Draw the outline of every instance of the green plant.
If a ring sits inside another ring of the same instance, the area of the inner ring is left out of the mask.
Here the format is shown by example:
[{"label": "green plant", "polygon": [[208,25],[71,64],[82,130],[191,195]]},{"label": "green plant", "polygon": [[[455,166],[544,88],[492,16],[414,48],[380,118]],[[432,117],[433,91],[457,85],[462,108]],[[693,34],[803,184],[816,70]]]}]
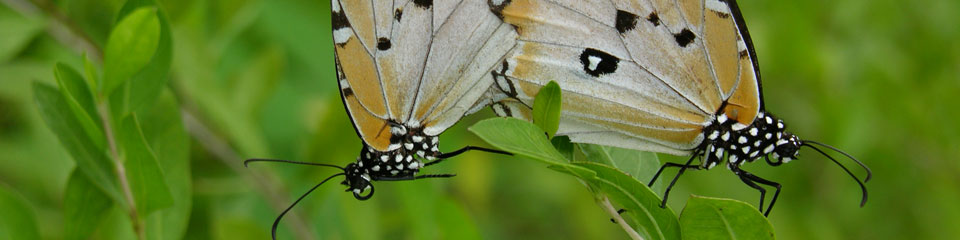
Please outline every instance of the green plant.
[{"label": "green plant", "polygon": [[65,239],[87,239],[110,214],[115,209],[128,217],[119,223],[130,228],[109,228],[118,232],[110,234],[119,238],[162,239],[178,238],[185,232],[191,207],[191,184],[188,157],[189,142],[180,120],[179,105],[171,92],[165,88],[171,59],[171,35],[165,15],[152,1],[129,1],[120,9],[115,27],[111,30],[105,46],[102,71],[85,58],[83,75],[67,64],[57,63],[54,69],[57,87],[38,82],[33,83],[33,91],[36,103],[44,120],[76,163],[76,167],[70,175],[64,195],[63,210]]},{"label": "green plant", "polygon": [[[533,123],[514,118],[497,118],[480,121],[469,130],[493,146],[521,157],[545,163],[549,169],[568,174],[577,178],[593,192],[595,200],[632,239],[687,239],[774,239],[773,228],[757,209],[744,202],[735,200],[692,196],[678,219],[671,208],[660,208],[660,198],[639,179],[651,177],[659,166],[659,161],[655,154],[612,147],[573,143],[565,137],[552,137],[557,130],[561,115],[561,88],[553,81],[540,90],[535,99],[533,114]],[[615,206],[619,206],[626,211],[618,211]],[[545,131],[548,137],[542,136]]]}]

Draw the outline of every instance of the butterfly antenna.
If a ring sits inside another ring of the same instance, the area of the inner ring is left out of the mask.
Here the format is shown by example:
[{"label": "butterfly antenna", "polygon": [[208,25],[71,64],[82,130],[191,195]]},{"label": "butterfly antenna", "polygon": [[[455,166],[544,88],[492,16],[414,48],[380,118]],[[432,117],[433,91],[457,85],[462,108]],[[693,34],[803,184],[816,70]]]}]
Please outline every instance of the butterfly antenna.
[{"label": "butterfly antenna", "polygon": [[816,147],[805,142],[801,146],[806,146],[810,148],[815,150],[828,158],[843,169],[850,176],[855,179],[861,188],[862,192],[862,199],[860,205],[862,207],[864,206],[867,200],[868,196],[867,190],[863,182],[854,174],[847,168],[838,161],[828,154]]},{"label": "butterfly antenna", "polygon": [[[320,186],[329,180],[333,178],[338,176],[345,175],[344,173],[338,173],[328,177],[302,195],[288,207],[280,213],[280,214],[275,220],[272,226],[271,232],[272,240],[276,240],[276,231],[279,223],[283,216],[303,199],[313,191]],[[251,160],[246,160],[249,161]]]},{"label": "butterfly antenna", "polygon": [[869,181],[872,177],[872,172],[869,167],[849,154],[840,150],[839,149],[832,146],[814,141],[804,141],[804,143],[810,143],[818,145],[835,151],[847,157],[855,162],[863,168],[867,173],[867,175],[863,182],[869,182]]},{"label": "butterfly antenna", "polygon": [[322,166],[336,168],[341,170],[345,170],[344,168],[339,166],[328,164],[319,163],[305,162],[287,160],[273,159],[258,159],[254,158],[256,159],[249,159],[244,161],[244,166],[247,167],[249,163],[254,162],[275,162],[286,163],[303,165],[318,166]]}]

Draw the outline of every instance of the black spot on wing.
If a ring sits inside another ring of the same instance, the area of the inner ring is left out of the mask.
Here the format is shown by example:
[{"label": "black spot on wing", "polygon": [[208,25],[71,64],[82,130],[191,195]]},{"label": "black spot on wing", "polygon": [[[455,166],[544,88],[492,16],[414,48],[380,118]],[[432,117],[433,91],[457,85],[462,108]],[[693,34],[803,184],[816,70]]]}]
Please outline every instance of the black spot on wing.
[{"label": "black spot on wing", "polygon": [[636,27],[638,16],[629,12],[621,10],[617,10],[615,26],[617,30],[621,34],[634,29]]},{"label": "black spot on wing", "polygon": [[349,97],[353,95],[354,95],[354,93],[352,89],[348,87],[349,88],[346,88],[342,89],[342,95],[345,97]]},{"label": "black spot on wing", "polygon": [[647,17],[647,21],[651,23],[655,26],[659,26],[661,21],[659,17],[655,12],[651,12]]},{"label": "black spot on wing", "polygon": [[503,117],[512,117],[514,116],[511,109],[507,106],[500,102],[496,102],[498,103],[495,103],[491,106],[496,114]]},{"label": "black spot on wing", "polygon": [[509,68],[508,62],[505,59],[502,63],[501,67],[498,72],[497,70],[491,71],[492,76],[494,77],[495,83],[500,90],[506,94],[511,97],[516,97],[517,93],[516,89],[512,82],[510,82],[506,75],[506,73]]},{"label": "black spot on wing", "polygon": [[394,17],[397,22],[400,22],[402,18],[402,13],[403,13],[402,9],[399,9],[399,8],[395,10],[395,15]]},{"label": "black spot on wing", "polygon": [[725,13],[711,10],[710,11],[715,13],[716,14],[720,17],[724,19],[726,19],[730,17],[730,14]]},{"label": "black spot on wing", "polygon": [[696,37],[693,32],[686,28],[684,28],[680,33],[674,34],[675,39],[678,45],[682,47],[685,47],[691,43],[696,39]]},{"label": "black spot on wing", "polygon": [[416,6],[424,9],[428,9],[432,7],[433,1],[434,0],[415,0],[413,1]]},{"label": "black spot on wing", "polygon": [[377,48],[381,51],[385,51],[390,49],[392,45],[390,39],[381,37],[378,40]]},{"label": "black spot on wing", "polygon": [[581,53],[580,58],[584,71],[594,77],[599,77],[600,75],[612,73],[616,71],[620,60],[616,57],[605,52],[591,48],[587,48]]},{"label": "black spot on wing", "polygon": [[349,28],[350,24],[348,19],[345,13],[341,11],[340,12],[334,11],[333,11],[331,15],[332,21],[332,30],[337,30],[343,28]]},{"label": "black spot on wing", "polygon": [[739,52],[739,56],[741,59],[745,59],[748,57],[748,53],[747,50],[743,50]]},{"label": "black spot on wing", "polygon": [[511,2],[511,0],[504,0],[497,4],[493,2],[495,0],[488,0],[488,5],[490,8],[491,12],[493,12],[499,19],[503,20],[504,18],[502,11],[503,11],[505,7],[509,5]]}]

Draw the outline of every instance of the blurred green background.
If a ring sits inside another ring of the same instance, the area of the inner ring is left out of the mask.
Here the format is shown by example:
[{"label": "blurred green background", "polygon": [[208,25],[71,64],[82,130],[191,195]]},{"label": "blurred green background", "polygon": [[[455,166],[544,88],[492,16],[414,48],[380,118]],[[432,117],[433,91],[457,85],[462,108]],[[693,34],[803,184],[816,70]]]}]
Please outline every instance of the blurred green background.
[{"label": "blurred green background", "polygon": [[[861,193],[855,182],[827,160],[806,149],[801,160],[774,168],[759,162],[746,167],[758,175],[784,184],[784,189],[770,218],[779,239],[955,239],[960,229],[960,125],[960,43],[960,2],[953,0],[901,1],[888,0],[808,1],[775,1],[741,0],[740,5],[754,39],[762,71],[767,110],[787,120],[790,129],[800,136],[838,146],[871,166],[875,177],[868,185],[871,198],[864,208],[856,207]],[[159,0],[170,20],[175,47],[169,85],[181,103],[191,137],[190,150],[193,203],[185,239],[267,239],[275,215],[299,195],[333,172],[329,169],[263,164],[242,168],[241,158],[264,157],[343,164],[354,161],[361,146],[340,102],[334,72],[328,2],[291,0]],[[376,197],[360,203],[334,183],[317,189],[282,222],[280,237],[304,239],[519,239],[524,238],[579,239],[627,238],[596,205],[587,189],[571,177],[546,169],[539,163],[482,153],[468,153],[426,171],[432,173],[458,173],[455,179],[377,183]],[[0,6],[0,193],[33,217],[43,239],[63,238],[63,192],[74,163],[40,118],[30,90],[31,81],[53,83],[53,64],[60,61],[82,70],[83,40],[102,47],[124,0],[3,0]],[[723,169],[685,174],[669,201],[678,212],[690,194],[732,198],[756,204],[757,193],[740,182],[733,174]],[[493,116],[489,109],[468,117],[442,135],[442,150],[449,151],[468,144],[484,145],[465,129],[478,120]],[[124,214],[116,209],[95,232],[95,239],[113,239]],[[681,157],[661,155],[662,160],[681,161]]]}]

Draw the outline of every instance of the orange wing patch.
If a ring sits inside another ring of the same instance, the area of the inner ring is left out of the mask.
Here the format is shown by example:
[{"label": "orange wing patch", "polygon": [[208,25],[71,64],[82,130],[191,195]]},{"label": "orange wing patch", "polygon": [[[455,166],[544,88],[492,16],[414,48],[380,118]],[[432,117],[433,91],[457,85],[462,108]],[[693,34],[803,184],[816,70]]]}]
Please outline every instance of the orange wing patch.
[{"label": "orange wing patch", "polygon": [[728,104],[722,111],[731,119],[734,119],[740,123],[750,126],[758,113],[760,101],[759,96],[756,76],[748,54],[741,54],[741,60],[744,64],[740,64],[740,80],[738,85],[729,99],[727,100]]},{"label": "orange wing patch", "polygon": [[372,47],[376,42],[375,37],[376,37],[375,33],[376,29],[375,26],[373,5],[371,1],[365,1],[347,0],[345,1],[337,1],[341,4],[342,10],[348,17],[349,21],[352,26],[353,30],[357,33],[357,37],[361,39],[363,47],[367,48],[368,51],[372,51]]},{"label": "orange wing patch", "polygon": [[[729,97],[737,83],[739,71],[739,61],[737,44],[738,34],[734,20],[728,8],[719,10],[707,8],[703,18],[705,25],[704,33],[705,37],[704,41],[715,73],[720,86],[722,96],[725,98]],[[724,6],[717,6],[722,7],[727,8]]]},{"label": "orange wing patch", "polygon": [[343,90],[344,92],[342,96],[355,127],[360,134],[364,142],[371,147],[379,151],[387,151],[390,144],[390,139],[392,135],[387,121],[371,114],[362,107],[355,94],[347,94],[347,91],[351,89],[349,88]]},{"label": "orange wing patch", "polygon": [[343,58],[340,64],[345,78],[356,97],[361,108],[356,108],[359,110],[369,111],[369,113],[381,118],[385,118],[387,113],[380,82],[373,60],[357,38],[350,38],[347,42],[342,45],[337,45],[335,49],[338,56],[350,56],[347,58]]}]

